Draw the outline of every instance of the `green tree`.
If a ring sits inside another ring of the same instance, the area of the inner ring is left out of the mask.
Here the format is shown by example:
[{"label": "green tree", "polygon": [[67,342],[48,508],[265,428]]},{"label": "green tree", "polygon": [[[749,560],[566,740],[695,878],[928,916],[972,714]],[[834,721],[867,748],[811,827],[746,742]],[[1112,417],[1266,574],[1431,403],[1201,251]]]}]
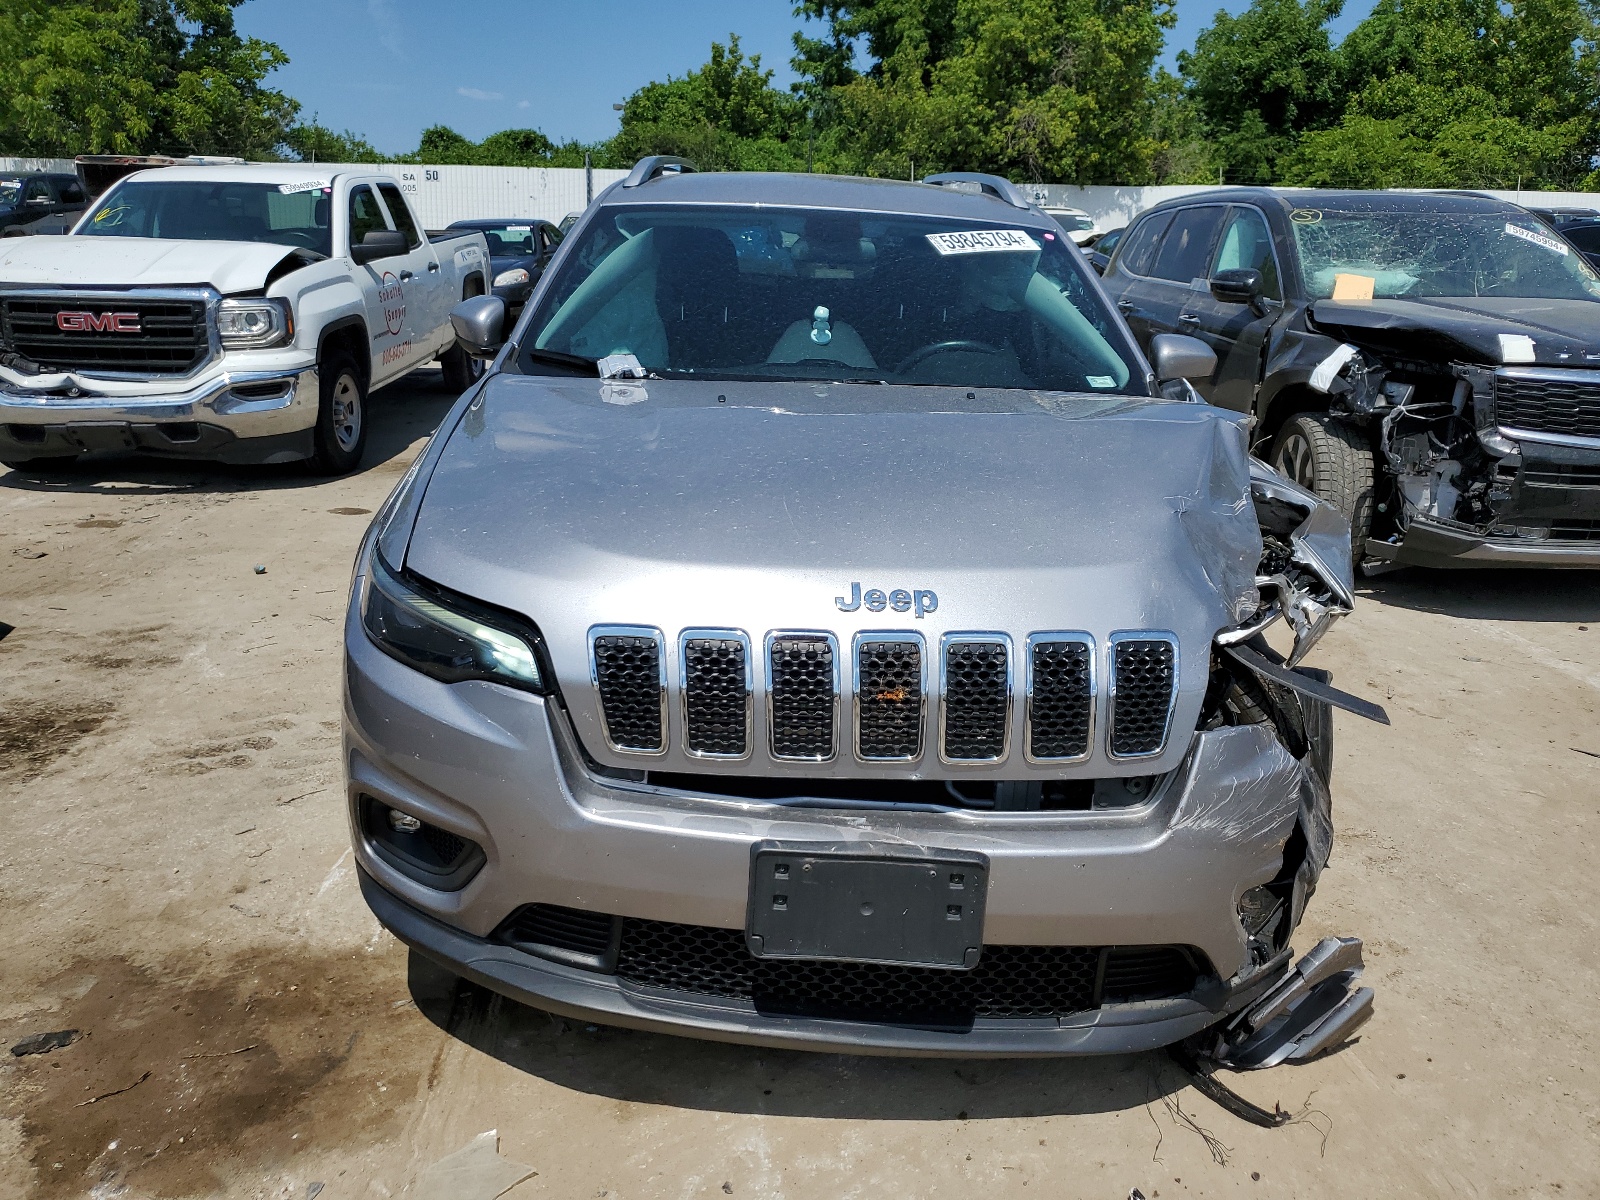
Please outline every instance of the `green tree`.
[{"label": "green tree", "polygon": [[[1028,181],[1139,182],[1149,179],[1158,144],[1150,135],[1151,71],[1172,18],[1173,0],[964,0],[804,0],[796,13],[826,23],[825,37],[797,37],[795,67],[808,73],[801,94],[826,92],[830,104],[826,132],[819,140],[831,165],[864,173],[896,176],[946,169],[988,170]],[[863,72],[852,65],[858,46],[871,62]]]},{"label": "green tree", "polygon": [[388,157],[382,154],[362,137],[349,130],[338,133],[323,127],[315,116],[309,124],[301,123],[289,129],[284,137],[284,148],[292,157],[304,162],[369,163],[388,161]]},{"label": "green tree", "polygon": [[274,158],[300,108],[296,102],[262,83],[287,57],[277,45],[238,36],[233,11],[244,0],[4,0],[0,16],[0,152],[65,156],[94,152],[148,152],[226,154],[257,158]]},{"label": "green tree", "polygon": [[1198,34],[1194,50],[1178,53],[1178,65],[1215,147],[1214,155],[1229,181],[1272,183],[1278,178],[1280,161],[1292,151],[1302,131],[1328,126],[1342,114],[1343,98],[1341,63],[1328,34],[1327,23],[1341,12],[1343,0],[1255,0],[1237,18],[1219,10],[1210,26]]}]

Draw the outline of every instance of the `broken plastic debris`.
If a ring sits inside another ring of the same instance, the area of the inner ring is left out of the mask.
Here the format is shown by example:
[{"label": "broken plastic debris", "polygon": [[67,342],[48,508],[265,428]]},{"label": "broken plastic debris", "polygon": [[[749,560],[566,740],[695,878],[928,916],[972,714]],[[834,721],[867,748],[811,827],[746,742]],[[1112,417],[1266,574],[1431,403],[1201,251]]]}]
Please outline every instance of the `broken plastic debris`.
[{"label": "broken plastic debris", "polygon": [[498,1130],[490,1130],[479,1135],[462,1148],[437,1161],[423,1171],[419,1178],[416,1193],[418,1200],[493,1200],[524,1180],[537,1174],[533,1168],[502,1157],[498,1153]]},{"label": "broken plastic debris", "polygon": [[48,1053],[56,1049],[63,1048],[78,1040],[81,1035],[76,1029],[38,1033],[23,1039],[10,1048],[10,1052],[13,1056],[18,1057]]},{"label": "broken plastic debris", "polygon": [[14,627],[4,622],[0,622],[0,640],[4,640],[4,638],[14,631]]},{"label": "broken plastic debris", "polygon": [[254,573],[261,576],[267,572],[266,566],[261,564],[256,564],[253,569]]},{"label": "broken plastic debris", "polygon": [[606,355],[596,361],[597,371],[600,378],[604,380],[623,378],[644,379],[647,373],[634,354],[627,352]]}]

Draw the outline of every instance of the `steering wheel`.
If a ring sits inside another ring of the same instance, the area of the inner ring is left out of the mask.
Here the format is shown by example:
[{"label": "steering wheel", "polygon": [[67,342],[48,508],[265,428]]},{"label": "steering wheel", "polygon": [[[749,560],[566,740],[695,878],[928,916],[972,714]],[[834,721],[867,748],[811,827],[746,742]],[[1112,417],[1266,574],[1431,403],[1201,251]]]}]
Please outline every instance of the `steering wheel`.
[{"label": "steering wheel", "polygon": [[279,235],[284,241],[314,251],[318,248],[319,241],[318,236],[305,230],[295,229],[278,230]]},{"label": "steering wheel", "polygon": [[915,367],[919,366],[930,358],[942,353],[951,352],[973,352],[999,356],[1006,352],[988,343],[971,339],[953,339],[930,344],[913,352],[895,368],[895,374],[900,375]]}]

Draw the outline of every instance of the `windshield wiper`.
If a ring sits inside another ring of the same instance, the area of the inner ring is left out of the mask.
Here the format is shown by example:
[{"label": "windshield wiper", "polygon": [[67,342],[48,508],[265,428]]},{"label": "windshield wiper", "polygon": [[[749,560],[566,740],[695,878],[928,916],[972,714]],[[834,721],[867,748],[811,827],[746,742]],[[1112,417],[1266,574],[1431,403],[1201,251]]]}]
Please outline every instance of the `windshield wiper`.
[{"label": "windshield wiper", "polygon": [[598,365],[596,359],[548,349],[531,347],[524,351],[530,359],[568,367],[593,375],[598,375]]}]

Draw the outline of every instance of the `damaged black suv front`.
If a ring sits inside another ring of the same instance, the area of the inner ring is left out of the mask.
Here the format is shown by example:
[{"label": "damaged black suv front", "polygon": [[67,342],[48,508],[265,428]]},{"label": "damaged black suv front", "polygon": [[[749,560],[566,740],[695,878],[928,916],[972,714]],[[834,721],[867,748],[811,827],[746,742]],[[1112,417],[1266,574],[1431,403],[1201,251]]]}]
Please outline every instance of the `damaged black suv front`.
[{"label": "damaged black suv front", "polygon": [[[1600,567],[1600,276],[1581,254],[1530,213],[1512,204],[1477,195],[1241,189],[1203,197],[1217,218],[1200,222],[1199,196],[1180,200],[1149,274],[1155,275],[1181,229],[1211,236],[1206,283],[1183,288],[1170,328],[1205,337],[1218,350],[1218,374],[1196,385],[1214,403],[1253,412],[1253,449],[1289,477],[1342,509],[1351,522],[1355,556],[1370,570],[1384,565]],[[1161,292],[1125,269],[1107,277],[1127,276],[1124,309],[1137,329],[1149,297]],[[1150,335],[1167,328],[1159,302],[1146,323]]]}]

